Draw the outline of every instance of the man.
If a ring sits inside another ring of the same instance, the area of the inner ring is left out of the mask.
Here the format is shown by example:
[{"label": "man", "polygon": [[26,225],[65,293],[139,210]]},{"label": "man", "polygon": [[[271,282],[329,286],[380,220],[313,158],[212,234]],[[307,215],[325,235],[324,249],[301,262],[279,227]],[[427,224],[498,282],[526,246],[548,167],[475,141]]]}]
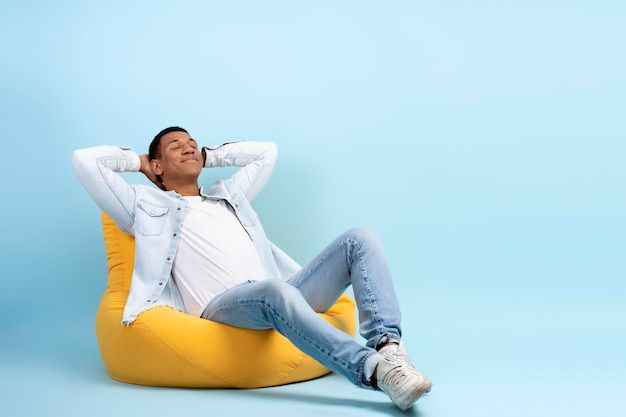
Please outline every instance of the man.
[{"label": "man", "polygon": [[[276,329],[300,349],[330,369],[343,375],[360,388],[384,391],[399,408],[407,410],[425,393],[430,391],[432,383],[411,364],[401,339],[400,312],[382,242],[371,229],[360,227],[352,228],[341,234],[303,268],[267,238],[251,203],[269,179],[277,158],[277,145],[273,142],[241,141],[227,142],[215,147],[201,147],[182,127],[172,126],[160,131],[150,144],[148,154],[139,155],[127,147],[101,146],[75,150],[72,162],[76,176],[101,209],[108,213],[122,230],[134,236],[136,245],[135,264],[128,298],[123,313],[122,324],[130,325],[140,313],[150,308],[165,305],[202,318],[250,329]],[[316,313],[325,311],[333,305],[350,284],[353,288],[359,313],[360,333],[367,341],[366,346],[329,324]],[[241,166],[230,179],[217,181],[207,190],[198,186],[198,178],[203,167]],[[116,172],[140,171],[159,188],[128,183]]]}]

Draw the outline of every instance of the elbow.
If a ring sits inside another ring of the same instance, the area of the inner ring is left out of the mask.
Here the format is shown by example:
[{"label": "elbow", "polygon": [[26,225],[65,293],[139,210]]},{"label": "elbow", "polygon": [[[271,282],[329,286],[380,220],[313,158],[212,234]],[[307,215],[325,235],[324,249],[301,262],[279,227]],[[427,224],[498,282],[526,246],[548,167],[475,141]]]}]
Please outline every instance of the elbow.
[{"label": "elbow", "polygon": [[277,143],[273,141],[269,141],[268,143],[267,141],[268,147],[268,149],[266,153],[266,157],[270,157],[268,158],[275,162],[278,156],[278,148]]},{"label": "elbow", "polygon": [[90,166],[89,161],[90,158],[87,149],[75,149],[72,154],[72,166],[74,173],[77,178],[80,178],[82,174],[86,172]]},{"label": "elbow", "polygon": [[82,149],[77,149],[73,151],[72,156],[72,161],[71,159],[73,169],[75,174],[79,172],[80,168],[83,164],[83,160],[84,158]]}]

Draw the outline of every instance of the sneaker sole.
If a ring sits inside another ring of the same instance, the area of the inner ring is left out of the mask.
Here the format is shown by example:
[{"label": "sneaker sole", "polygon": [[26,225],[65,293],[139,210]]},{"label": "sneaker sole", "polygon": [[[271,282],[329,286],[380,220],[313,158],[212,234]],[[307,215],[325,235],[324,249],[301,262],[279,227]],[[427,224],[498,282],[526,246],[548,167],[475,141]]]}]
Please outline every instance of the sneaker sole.
[{"label": "sneaker sole", "polygon": [[408,409],[418,400],[424,395],[430,392],[432,386],[432,382],[428,380],[425,380],[424,383],[419,385],[410,395],[410,396],[405,399],[401,403],[397,405],[400,409],[404,411]]}]

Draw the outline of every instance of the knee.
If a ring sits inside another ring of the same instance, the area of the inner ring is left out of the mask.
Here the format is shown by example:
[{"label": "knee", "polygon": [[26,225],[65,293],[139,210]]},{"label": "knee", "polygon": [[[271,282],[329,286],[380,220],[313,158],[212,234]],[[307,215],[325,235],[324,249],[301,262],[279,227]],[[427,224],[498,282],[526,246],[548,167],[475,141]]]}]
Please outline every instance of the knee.
[{"label": "knee", "polygon": [[272,305],[285,303],[291,301],[298,291],[296,288],[285,281],[278,279],[268,279],[263,281],[259,289],[266,303]]},{"label": "knee", "polygon": [[349,239],[352,240],[361,245],[379,245],[382,243],[380,238],[377,232],[372,228],[368,226],[360,226],[356,227],[352,227],[345,232],[345,236]]}]

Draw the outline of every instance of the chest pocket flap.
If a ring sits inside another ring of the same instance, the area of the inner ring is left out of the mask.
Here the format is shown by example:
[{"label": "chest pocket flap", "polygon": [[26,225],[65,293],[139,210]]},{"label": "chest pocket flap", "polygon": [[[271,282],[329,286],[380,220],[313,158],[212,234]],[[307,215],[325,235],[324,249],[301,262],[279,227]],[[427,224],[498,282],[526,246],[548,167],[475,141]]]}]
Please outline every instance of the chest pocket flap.
[{"label": "chest pocket flap", "polygon": [[161,234],[162,231],[167,219],[165,215],[169,210],[169,207],[165,207],[143,200],[139,200],[137,204],[139,208],[137,211],[135,221],[135,230],[145,236],[155,236]]},{"label": "chest pocket flap", "polygon": [[144,200],[140,200],[137,205],[150,216],[155,217],[161,216],[169,211],[169,207],[164,207],[148,202]]}]

